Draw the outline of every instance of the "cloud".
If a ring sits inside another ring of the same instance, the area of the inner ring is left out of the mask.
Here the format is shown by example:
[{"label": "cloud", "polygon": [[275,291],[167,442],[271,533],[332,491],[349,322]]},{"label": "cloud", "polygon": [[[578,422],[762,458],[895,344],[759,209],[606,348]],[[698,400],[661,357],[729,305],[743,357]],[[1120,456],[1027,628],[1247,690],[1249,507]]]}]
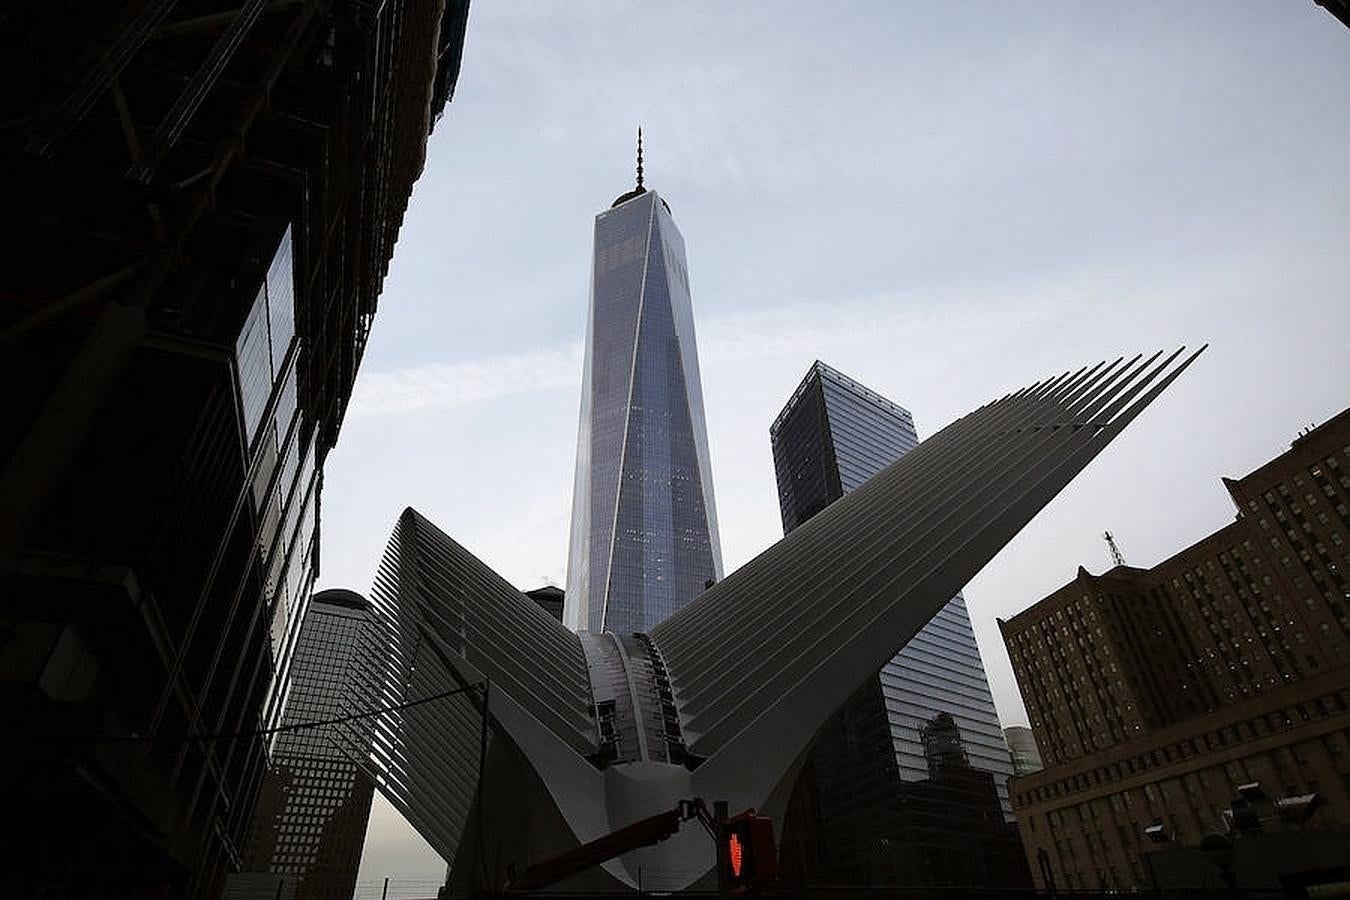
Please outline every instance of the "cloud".
[{"label": "cloud", "polygon": [[498,355],[449,363],[436,363],[381,372],[363,373],[358,381],[352,403],[352,413],[359,415],[382,414],[461,407],[500,397],[575,387],[581,369],[582,355],[580,343],[565,347]]},{"label": "cloud", "polygon": [[[699,353],[704,364],[791,356],[805,358],[838,348],[890,340],[897,335],[989,331],[1052,315],[1058,301],[1042,297],[1012,304],[956,299],[945,303],[920,305],[911,298],[886,294],[824,310],[813,304],[783,306],[772,310],[712,317],[698,327]],[[438,409],[460,408],[501,397],[577,388],[582,371],[582,346],[577,344],[445,363],[435,363],[360,375],[351,408],[355,415],[393,414]]]},{"label": "cloud", "polygon": [[982,332],[995,332],[1013,325],[1049,318],[1070,295],[1056,292],[1041,296],[1029,296],[1008,304],[1002,297],[996,301],[952,296],[941,302],[920,302],[918,298],[900,294],[878,294],[860,302],[830,305],[818,302],[715,317],[698,326],[699,356],[706,361],[765,359],[784,356],[806,358],[840,347],[854,347],[893,340],[896,336]]}]

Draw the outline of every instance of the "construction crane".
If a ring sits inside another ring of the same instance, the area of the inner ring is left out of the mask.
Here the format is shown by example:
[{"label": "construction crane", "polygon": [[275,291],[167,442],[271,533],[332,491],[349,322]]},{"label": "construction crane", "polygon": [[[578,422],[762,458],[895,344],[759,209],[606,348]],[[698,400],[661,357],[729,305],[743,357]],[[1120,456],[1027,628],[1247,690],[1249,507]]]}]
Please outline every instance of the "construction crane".
[{"label": "construction crane", "polygon": [[1114,566],[1126,566],[1127,564],[1111,533],[1107,530],[1103,536],[1109,548],[1112,558]]}]

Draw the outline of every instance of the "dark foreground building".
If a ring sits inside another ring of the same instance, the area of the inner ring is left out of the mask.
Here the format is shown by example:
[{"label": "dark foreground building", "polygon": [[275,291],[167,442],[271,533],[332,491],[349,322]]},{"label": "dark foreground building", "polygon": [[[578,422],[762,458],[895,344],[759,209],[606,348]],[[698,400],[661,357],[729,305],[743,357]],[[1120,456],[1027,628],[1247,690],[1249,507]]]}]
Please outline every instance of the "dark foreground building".
[{"label": "dark foreground building", "polygon": [[929,777],[903,783],[898,790],[897,828],[877,840],[876,864],[881,867],[874,882],[900,885],[953,886],[1006,890],[1030,886],[1015,826],[1006,822],[995,784],[995,774],[972,765],[960,727],[950,714],[943,712],[926,722],[921,733]]},{"label": "dark foreground building", "polygon": [[[246,870],[277,875],[282,889],[293,887],[296,900],[351,900],[361,859],[374,789],[373,781],[341,747],[331,726],[282,732],[274,740],[271,763],[255,813],[245,861]],[[334,589],[314,594],[304,620],[291,667],[289,694],[281,724],[285,727],[352,714],[356,655],[375,626],[371,604],[353,591]]]},{"label": "dark foreground building", "polygon": [[279,717],[287,666],[314,575],[322,465],[337,436],[409,193],[422,165],[428,132],[455,85],[467,11],[465,2],[221,4],[195,0],[76,4],[21,0],[0,16],[0,237],[6,253],[0,276],[0,642],[0,690],[4,713],[0,893],[9,896],[213,896],[225,873],[238,868],[268,749],[255,732]]},{"label": "dark foreground building", "polygon": [[[1348,410],[1296,439],[1288,451],[1240,479],[1224,481],[1238,511],[1234,521],[1150,569],[1119,566],[1098,577],[1080,569],[1075,580],[1000,626],[1046,767],[1013,782],[1013,797],[1038,883],[1073,889],[1118,889],[1188,883],[1197,846],[1210,834],[1227,834],[1234,842],[1239,888],[1279,890],[1279,874],[1350,865],[1350,503],[1350,414]],[[1302,832],[1306,840],[1278,837],[1288,831]],[[1320,847],[1340,847],[1339,853],[1313,852]]]},{"label": "dark foreground building", "polygon": [[[1006,782],[1012,768],[962,595],[958,594],[822,727],[796,787],[784,826],[784,867],[800,880],[846,884],[973,885],[1014,886],[1025,880],[1014,826],[1003,823],[1008,812]],[[817,360],[770,429],[785,534],[791,532],[919,445],[910,412]],[[944,765],[935,766],[930,731],[938,720],[947,724],[953,753]]]}]

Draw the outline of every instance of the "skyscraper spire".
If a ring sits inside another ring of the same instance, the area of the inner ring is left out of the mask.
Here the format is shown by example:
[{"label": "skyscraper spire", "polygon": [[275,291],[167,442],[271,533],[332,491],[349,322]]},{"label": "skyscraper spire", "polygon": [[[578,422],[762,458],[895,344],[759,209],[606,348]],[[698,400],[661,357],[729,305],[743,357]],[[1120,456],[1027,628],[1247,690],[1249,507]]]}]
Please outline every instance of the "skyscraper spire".
[{"label": "skyscraper spire", "polygon": [[616,207],[623,203],[643,195],[647,192],[644,186],[642,130],[639,125],[637,139],[637,157],[636,184],[635,188],[621,195],[613,202],[612,206]]},{"label": "skyscraper spire", "polygon": [[640,193],[644,191],[643,178],[642,132],[641,128],[639,125],[637,136],[637,169],[636,190]]},{"label": "skyscraper spire", "polygon": [[574,630],[624,635],[647,630],[704,592],[710,582],[721,581],[722,569],[703,402],[683,241],[663,199],[644,186],[642,135],[639,128],[636,185],[596,217],[573,512],[563,621]]}]

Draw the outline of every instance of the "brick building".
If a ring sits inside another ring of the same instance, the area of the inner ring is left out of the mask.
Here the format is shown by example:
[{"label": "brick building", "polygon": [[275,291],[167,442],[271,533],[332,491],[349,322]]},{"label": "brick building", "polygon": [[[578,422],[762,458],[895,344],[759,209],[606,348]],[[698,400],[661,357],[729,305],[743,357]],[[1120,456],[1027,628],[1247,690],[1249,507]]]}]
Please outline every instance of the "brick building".
[{"label": "brick building", "polygon": [[1118,566],[1100,577],[1086,572],[1001,627],[1047,769],[1015,781],[1012,797],[1032,867],[1042,884],[1047,870],[1060,888],[1121,888],[1149,884],[1144,854],[1158,838],[1186,844],[1227,828],[1225,817],[1239,785],[1260,782],[1270,800],[1316,793],[1323,807],[1302,828],[1350,828],[1350,589],[1345,574],[1350,558],[1350,417],[1348,410],[1296,439],[1290,450],[1241,479],[1224,481],[1239,511],[1235,521],[1151,569]]}]

